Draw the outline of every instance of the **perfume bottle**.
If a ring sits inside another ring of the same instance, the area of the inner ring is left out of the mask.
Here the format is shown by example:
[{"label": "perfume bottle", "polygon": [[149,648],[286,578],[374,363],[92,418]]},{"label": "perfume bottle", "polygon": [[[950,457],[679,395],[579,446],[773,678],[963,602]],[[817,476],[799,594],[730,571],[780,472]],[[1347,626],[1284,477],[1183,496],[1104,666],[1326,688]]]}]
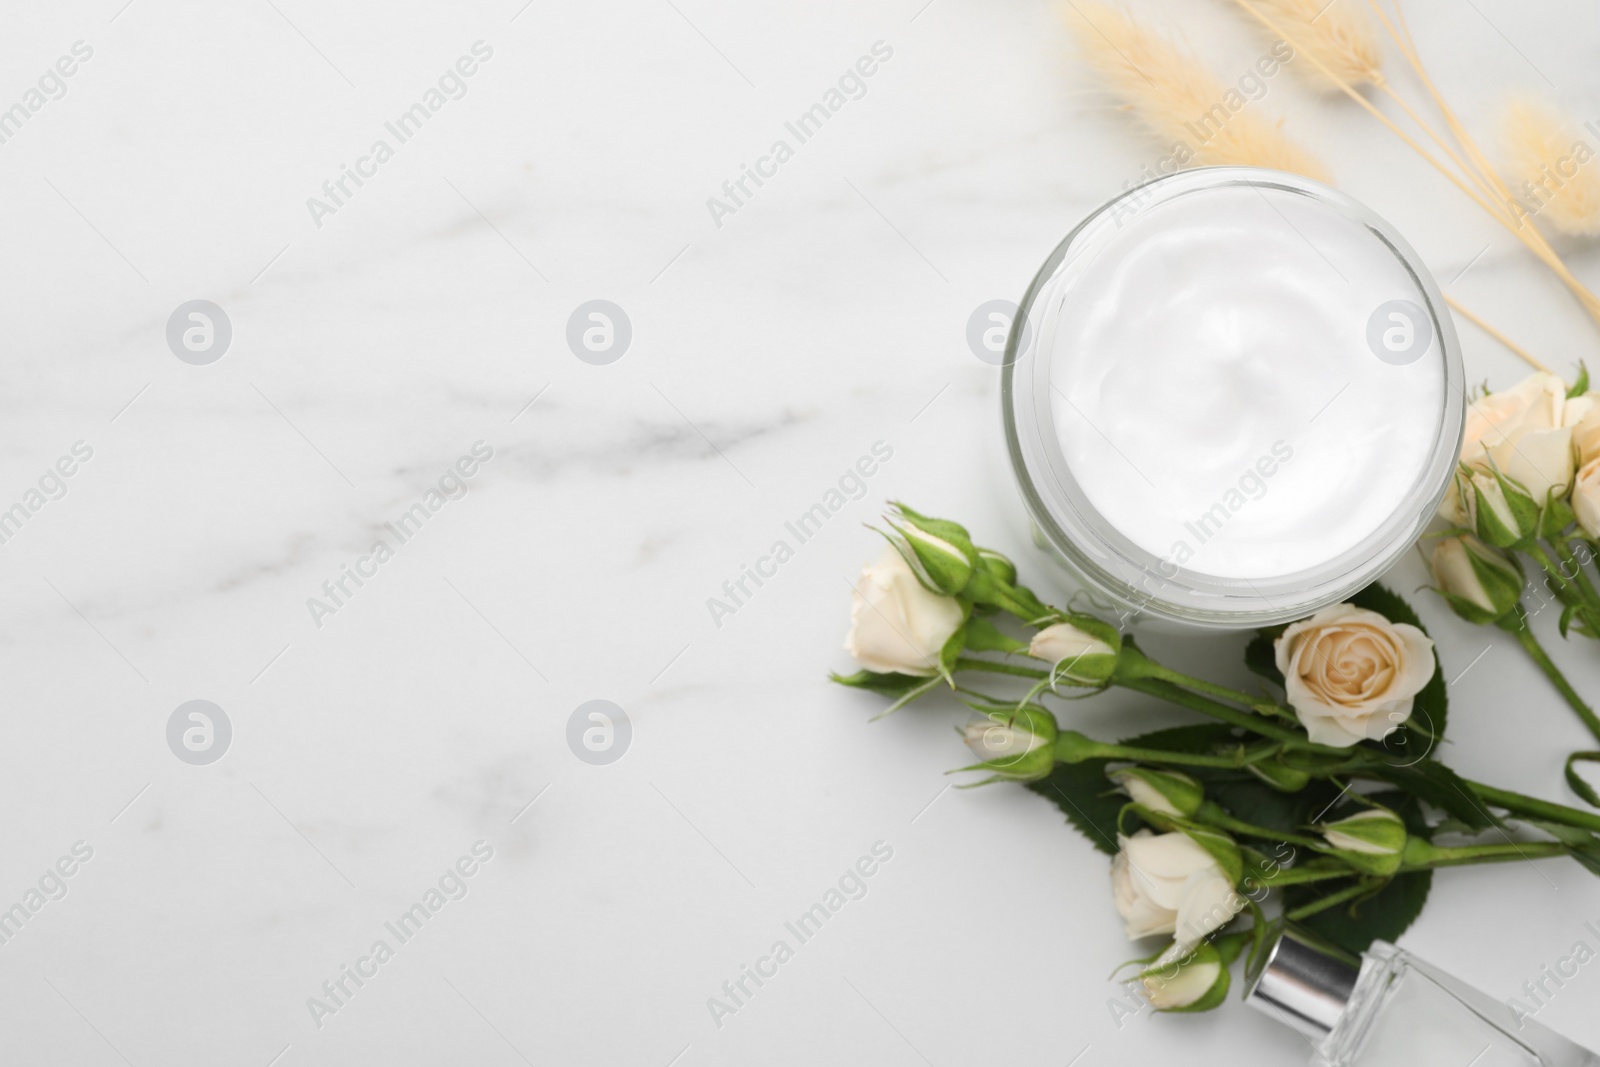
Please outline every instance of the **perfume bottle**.
[{"label": "perfume bottle", "polygon": [[1386,942],[1374,941],[1356,967],[1291,930],[1285,930],[1249,979],[1246,1001],[1306,1036],[1314,1051],[1311,1062],[1328,1067],[1565,1067],[1600,1067],[1600,1057],[1528,1018],[1518,1019],[1513,1009]]}]

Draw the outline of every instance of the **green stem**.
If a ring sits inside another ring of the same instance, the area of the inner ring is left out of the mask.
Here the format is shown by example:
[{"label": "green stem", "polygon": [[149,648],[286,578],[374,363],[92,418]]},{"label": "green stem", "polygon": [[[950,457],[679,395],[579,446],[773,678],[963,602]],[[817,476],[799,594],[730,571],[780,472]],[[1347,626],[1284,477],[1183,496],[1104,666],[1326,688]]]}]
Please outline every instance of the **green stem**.
[{"label": "green stem", "polygon": [[1049,679],[1050,672],[1037,670],[1016,665],[967,657],[957,657],[954,666],[955,671],[968,670],[984,671],[1036,679]]},{"label": "green stem", "polygon": [[1600,814],[1593,814],[1569,807],[1471,781],[1465,782],[1484,803],[1496,806],[1514,814],[1600,833]]},{"label": "green stem", "polygon": [[1250,731],[1260,736],[1283,742],[1286,747],[1335,755],[1348,755],[1345,750],[1314,744],[1306,740],[1304,733],[1277,724],[1258,715],[1237,709],[1197,693],[1192,693],[1171,682],[1159,678],[1135,676],[1122,676],[1120,664],[1118,674],[1113,676],[1112,684],[1160,698],[1213,718]]},{"label": "green stem", "polygon": [[1293,909],[1285,912],[1285,918],[1291,921],[1299,921],[1371,891],[1372,886],[1365,880],[1318,899],[1299,908]]},{"label": "green stem", "polygon": [[1502,618],[1501,629],[1509,630],[1568,703],[1596,739],[1600,739],[1600,718],[1583,700],[1535,637],[1524,613],[1519,610]]},{"label": "green stem", "polygon": [[1566,536],[1558,536],[1551,539],[1552,546],[1557,550],[1558,557],[1565,567],[1570,567],[1572,581],[1578,590],[1581,597],[1595,613],[1600,613],[1600,597],[1584,572],[1582,564],[1576,560],[1571,547],[1571,538]]},{"label": "green stem", "polygon": [[1453,847],[1437,847],[1417,838],[1408,841],[1402,871],[1414,871],[1487,862],[1502,862],[1567,855],[1569,850],[1566,845],[1555,841],[1513,842]]},{"label": "green stem", "polygon": [[1262,697],[1249,694],[1184,674],[1160,664],[1133,650],[1122,654],[1136,653],[1143,662],[1138,667],[1138,676],[1155,678],[1172,683],[1182,688],[1213,697],[1238,703],[1248,708],[1264,702]]},{"label": "green stem", "polygon": [[1253,761],[1264,757],[1261,753],[1247,754],[1242,748],[1236,756],[1210,755],[1168,751],[1096,742],[1075,731],[1063,731],[1058,737],[1055,745],[1057,762],[1078,763],[1090,759],[1108,759],[1157,764],[1198,766],[1229,769],[1238,769]]},{"label": "green stem", "polygon": [[1359,872],[1347,869],[1313,868],[1279,868],[1276,874],[1269,876],[1259,870],[1252,870],[1246,873],[1254,876],[1261,884],[1269,888],[1277,888],[1290,885],[1302,884],[1333,879],[1357,877]]},{"label": "green stem", "polygon": [[1591,587],[1585,590],[1589,583],[1584,582],[1584,587],[1580,587],[1561,571],[1545,549],[1537,540],[1529,539],[1525,543],[1525,550],[1540,565],[1559,592],[1567,594],[1569,601],[1577,607],[1592,632],[1600,635],[1600,603]]}]

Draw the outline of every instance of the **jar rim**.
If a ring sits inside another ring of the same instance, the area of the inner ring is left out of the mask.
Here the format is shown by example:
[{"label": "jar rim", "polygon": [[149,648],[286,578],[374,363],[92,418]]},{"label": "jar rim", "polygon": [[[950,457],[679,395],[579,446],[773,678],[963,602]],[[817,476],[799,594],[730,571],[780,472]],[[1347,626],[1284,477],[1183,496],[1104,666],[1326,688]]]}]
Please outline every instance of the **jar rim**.
[{"label": "jar rim", "polygon": [[[1429,526],[1456,469],[1465,421],[1465,376],[1456,333],[1439,287],[1418,255],[1392,225],[1349,195],[1302,176],[1254,167],[1207,167],[1162,176],[1129,189],[1089,213],[1053,249],[1031,281],[1013,320],[1002,364],[1001,401],[1005,437],[1012,470],[1038,539],[1092,594],[1101,593],[1121,614],[1222,629],[1269,626],[1292,621],[1355,594],[1389,568]],[[1384,244],[1408,274],[1433,325],[1442,387],[1438,430],[1432,450],[1396,513],[1348,551],[1308,571],[1266,579],[1233,579],[1194,572],[1159,558],[1117,533],[1085,499],[1068,499],[1047,456],[1051,447],[1060,450],[1051,427],[1048,445],[1037,412],[1031,357],[1047,359],[1036,311],[1039,300],[1080,249],[1137,196],[1140,213],[1192,193],[1231,187],[1251,187],[1306,197],[1358,223]]]}]

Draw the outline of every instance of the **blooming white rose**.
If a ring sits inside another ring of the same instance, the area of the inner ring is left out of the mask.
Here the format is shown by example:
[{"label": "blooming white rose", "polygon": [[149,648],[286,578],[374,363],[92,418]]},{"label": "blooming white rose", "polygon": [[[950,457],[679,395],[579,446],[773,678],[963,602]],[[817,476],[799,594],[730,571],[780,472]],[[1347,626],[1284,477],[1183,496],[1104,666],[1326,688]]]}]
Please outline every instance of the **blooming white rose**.
[{"label": "blooming white rose", "polygon": [[1163,955],[1181,956],[1208,933],[1223,926],[1236,915],[1240,905],[1232,883],[1212,854],[1183,833],[1155,834],[1143,828],[1131,837],[1118,834],[1119,851],[1113,859],[1111,870],[1114,904],[1125,921],[1126,934],[1131,940],[1156,934],[1180,934],[1174,946]]},{"label": "blooming white rose", "polygon": [[927,591],[897,550],[889,546],[877,562],[864,567],[852,597],[851,626],[844,648],[868,670],[930,677],[937,673],[942,648],[963,622],[963,611],[956,599]]},{"label": "blooming white rose", "polygon": [[1461,461],[1474,466],[1482,465],[1487,451],[1496,446],[1515,440],[1526,432],[1557,428],[1563,425],[1566,384],[1554,375],[1538,371],[1507,390],[1486,395],[1472,402],[1466,413]]},{"label": "blooming white rose", "polygon": [[1577,474],[1572,497],[1572,506],[1578,522],[1585,534],[1591,538],[1600,539],[1600,454],[1588,462]]},{"label": "blooming white rose", "polygon": [[1523,431],[1514,438],[1490,447],[1488,453],[1505,477],[1520,483],[1537,505],[1543,507],[1551,490],[1559,500],[1571,486],[1575,465],[1573,450],[1573,429],[1569,427]]},{"label": "blooming white rose", "polygon": [[1346,603],[1327,606],[1309,618],[1290,625],[1275,642],[1275,663],[1286,680],[1287,699],[1313,742],[1346,748],[1364,739],[1379,740],[1410,717],[1414,697],[1427,684],[1435,670],[1432,641],[1415,626],[1394,623],[1378,613]]}]

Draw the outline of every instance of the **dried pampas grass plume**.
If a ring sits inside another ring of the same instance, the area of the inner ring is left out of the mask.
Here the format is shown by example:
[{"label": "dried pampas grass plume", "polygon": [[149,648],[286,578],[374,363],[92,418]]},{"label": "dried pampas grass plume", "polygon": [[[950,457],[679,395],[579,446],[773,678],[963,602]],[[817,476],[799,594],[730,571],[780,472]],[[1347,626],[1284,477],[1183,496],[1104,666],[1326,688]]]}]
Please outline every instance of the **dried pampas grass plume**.
[{"label": "dried pampas grass plume", "polygon": [[1356,7],[1356,0],[1255,0],[1256,5],[1270,15],[1297,47],[1305,51],[1321,65],[1295,64],[1301,73],[1317,87],[1325,91],[1340,91],[1340,86],[1328,74],[1352,86],[1383,83],[1381,54],[1376,29],[1364,11]]},{"label": "dried pampas grass plume", "polygon": [[1519,97],[1506,106],[1501,124],[1512,191],[1520,205],[1519,218],[1530,216],[1566,233],[1590,236],[1600,234],[1600,161],[1596,161],[1594,148],[1570,132],[1570,126],[1546,103],[1533,97]]},{"label": "dried pampas grass plume", "polygon": [[1077,39],[1082,57],[1114,94],[1127,104],[1149,132],[1170,146],[1176,141],[1190,148],[1194,162],[1209,165],[1249,165],[1298,173],[1317,180],[1327,180],[1323,166],[1282,133],[1277,122],[1269,121],[1254,109],[1257,105],[1217,79],[1191,55],[1143,28],[1128,15],[1108,4],[1067,0],[1061,12]]}]

